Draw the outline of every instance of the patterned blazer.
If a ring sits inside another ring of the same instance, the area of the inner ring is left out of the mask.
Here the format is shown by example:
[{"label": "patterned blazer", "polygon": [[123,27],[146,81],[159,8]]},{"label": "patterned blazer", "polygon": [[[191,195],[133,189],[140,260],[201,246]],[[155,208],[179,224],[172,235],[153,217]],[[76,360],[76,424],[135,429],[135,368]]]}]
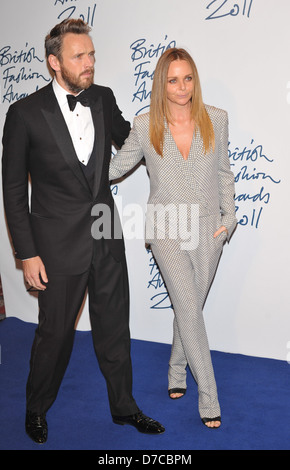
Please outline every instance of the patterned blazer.
[{"label": "patterned blazer", "polygon": [[[163,151],[163,157],[157,154],[150,142],[149,131],[149,113],[136,116],[129,136],[121,149],[110,162],[109,180],[118,179],[132,169],[144,156],[150,179],[150,193],[148,201],[148,205],[168,206],[168,204],[199,204],[199,216],[215,215],[220,217],[220,225],[224,225],[228,231],[228,241],[237,223],[235,212],[234,193],[234,176],[230,168],[228,152],[228,116],[226,111],[206,105],[206,109],[213,124],[215,135],[215,150],[204,155],[202,139],[198,129],[193,138],[188,160],[184,160],[177,147],[168,126],[165,131]],[[146,225],[154,221],[149,220],[147,210]]]}]

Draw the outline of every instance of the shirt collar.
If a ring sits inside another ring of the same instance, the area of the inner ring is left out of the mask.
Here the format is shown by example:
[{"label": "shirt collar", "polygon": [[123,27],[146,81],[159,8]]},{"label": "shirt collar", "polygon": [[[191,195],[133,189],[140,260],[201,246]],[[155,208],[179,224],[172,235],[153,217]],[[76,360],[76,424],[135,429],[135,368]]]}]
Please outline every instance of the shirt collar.
[{"label": "shirt collar", "polygon": [[67,95],[70,94],[67,90],[66,90],[60,85],[55,77],[54,78],[52,84],[54,92],[58,101],[58,102],[61,107],[65,105],[66,104],[68,105],[67,99]]}]

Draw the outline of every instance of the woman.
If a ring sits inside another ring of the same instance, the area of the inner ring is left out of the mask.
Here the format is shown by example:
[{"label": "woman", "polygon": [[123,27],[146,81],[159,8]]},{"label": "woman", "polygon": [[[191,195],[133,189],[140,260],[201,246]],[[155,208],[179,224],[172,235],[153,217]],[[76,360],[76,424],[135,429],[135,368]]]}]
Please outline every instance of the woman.
[{"label": "woman", "polygon": [[150,193],[146,218],[146,242],[150,243],[153,254],[158,264],[172,302],[174,313],[174,330],[168,377],[169,383],[169,395],[173,400],[182,397],[186,391],[186,369],[188,365],[198,385],[199,399],[199,412],[203,423],[209,428],[218,428],[221,423],[221,414],[209,347],[203,318],[202,309],[220,257],[225,239],[229,239],[236,225],[234,198],[234,177],[230,169],[228,154],[228,121],[226,111],[203,104],[200,84],[197,69],[190,55],[183,49],[171,48],[160,57],[155,70],[151,98],[150,112],[136,117],[129,137],[110,165],[110,181],[125,175],[144,155],[150,179]]}]

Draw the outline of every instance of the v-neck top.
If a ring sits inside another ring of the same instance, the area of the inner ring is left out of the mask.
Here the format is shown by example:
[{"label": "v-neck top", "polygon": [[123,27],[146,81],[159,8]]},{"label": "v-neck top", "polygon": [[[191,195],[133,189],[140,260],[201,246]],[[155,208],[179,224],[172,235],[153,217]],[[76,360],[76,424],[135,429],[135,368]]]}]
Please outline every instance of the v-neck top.
[{"label": "v-neck top", "polygon": [[169,152],[171,157],[179,166],[183,172],[185,177],[189,180],[194,191],[193,195],[192,204],[200,202],[200,196],[198,191],[195,177],[194,164],[194,147],[195,133],[193,133],[192,141],[187,159],[184,159],[180,151],[170,130],[168,126],[165,132],[166,132],[167,144],[169,148]]}]

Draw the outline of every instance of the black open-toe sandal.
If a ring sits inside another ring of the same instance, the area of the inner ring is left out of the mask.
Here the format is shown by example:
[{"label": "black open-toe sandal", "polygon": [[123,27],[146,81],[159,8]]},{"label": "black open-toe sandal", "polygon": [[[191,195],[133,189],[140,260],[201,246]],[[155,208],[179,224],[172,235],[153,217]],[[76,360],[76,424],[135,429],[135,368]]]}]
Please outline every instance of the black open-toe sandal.
[{"label": "black open-toe sandal", "polygon": [[[173,388],[168,390],[169,397],[174,400],[181,398],[185,395],[186,391],[186,389],[184,388]],[[179,393],[183,394],[179,397],[171,397],[171,393],[172,394],[175,393]]]},{"label": "black open-toe sandal", "polygon": [[211,427],[206,425],[206,423],[213,421],[217,421],[221,423],[221,418],[219,415],[218,417],[212,418],[201,418],[202,421],[205,426],[209,429],[218,429],[221,427],[219,426],[215,426]]}]

